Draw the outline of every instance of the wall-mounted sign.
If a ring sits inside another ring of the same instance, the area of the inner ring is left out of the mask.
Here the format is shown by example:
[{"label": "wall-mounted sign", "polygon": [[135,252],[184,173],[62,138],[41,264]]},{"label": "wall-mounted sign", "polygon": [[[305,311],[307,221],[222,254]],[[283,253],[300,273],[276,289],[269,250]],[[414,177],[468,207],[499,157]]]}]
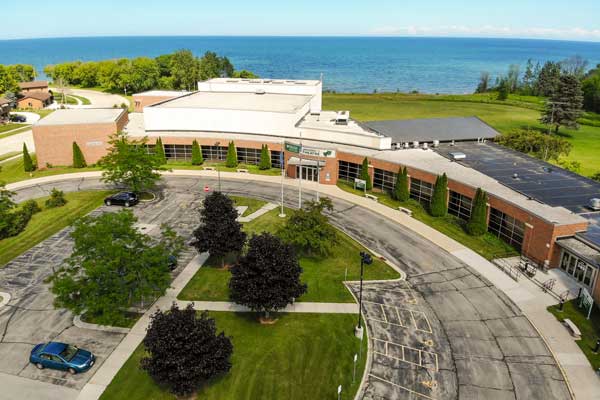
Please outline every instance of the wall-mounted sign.
[{"label": "wall-mounted sign", "polygon": [[293,153],[300,153],[300,152],[302,148],[299,144],[297,144],[289,142],[285,142],[285,151]]},{"label": "wall-mounted sign", "polygon": [[103,145],[103,142],[101,141],[90,141],[86,143],[87,148],[88,147],[98,147]]}]

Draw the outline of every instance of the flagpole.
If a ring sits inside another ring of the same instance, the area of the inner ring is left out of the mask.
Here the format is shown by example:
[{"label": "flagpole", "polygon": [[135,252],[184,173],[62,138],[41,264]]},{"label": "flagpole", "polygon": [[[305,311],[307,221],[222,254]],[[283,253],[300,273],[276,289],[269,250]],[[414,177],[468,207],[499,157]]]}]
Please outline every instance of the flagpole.
[{"label": "flagpole", "polygon": [[279,217],[283,218],[287,217],[284,211],[284,178],[285,174],[284,161],[284,151],[285,147],[284,140],[282,140],[281,147],[280,155],[281,177],[281,213],[280,211]]}]

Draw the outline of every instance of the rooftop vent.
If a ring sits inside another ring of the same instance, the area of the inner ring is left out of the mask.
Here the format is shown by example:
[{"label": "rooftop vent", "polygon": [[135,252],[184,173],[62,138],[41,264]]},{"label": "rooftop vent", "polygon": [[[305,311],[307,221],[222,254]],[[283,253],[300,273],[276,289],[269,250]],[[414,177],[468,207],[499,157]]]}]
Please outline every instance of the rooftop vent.
[{"label": "rooftop vent", "polygon": [[600,198],[591,198],[589,202],[589,206],[592,210],[596,211],[600,211]]},{"label": "rooftop vent", "polygon": [[466,159],[466,154],[462,152],[450,152],[449,154],[451,159],[455,161]]},{"label": "rooftop vent", "polygon": [[514,180],[518,180],[520,179],[518,173],[514,173],[512,177]]},{"label": "rooftop vent", "polygon": [[255,94],[260,95],[262,95],[266,94],[266,91],[262,89],[257,89],[255,92]]},{"label": "rooftop vent", "polygon": [[336,115],[335,124],[338,125],[348,125],[350,117],[350,112],[348,111],[338,111]]}]

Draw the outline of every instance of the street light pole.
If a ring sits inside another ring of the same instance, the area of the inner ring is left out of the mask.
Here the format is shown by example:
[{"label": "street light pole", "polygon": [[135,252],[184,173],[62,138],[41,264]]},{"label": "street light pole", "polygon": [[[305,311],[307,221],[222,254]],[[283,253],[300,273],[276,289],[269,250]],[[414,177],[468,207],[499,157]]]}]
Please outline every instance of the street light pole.
[{"label": "street light pole", "polygon": [[356,336],[362,338],[363,334],[363,330],[361,321],[362,309],[362,294],[363,288],[364,266],[365,264],[368,265],[372,264],[373,261],[369,253],[365,252],[360,252],[361,262],[360,280],[359,299],[359,308],[358,321],[357,326],[355,332]]},{"label": "street light pole", "polygon": [[298,169],[299,173],[299,209],[302,209],[302,177],[303,173],[302,156],[302,131],[299,131],[300,142],[300,146],[299,159],[300,160]]},{"label": "street light pole", "polygon": [[[220,169],[218,165],[217,164],[218,182],[218,191],[221,192],[221,186]],[[216,142],[215,145],[217,148],[217,153],[219,159],[220,152],[220,142]]]},{"label": "street light pole", "polygon": [[284,211],[284,187],[285,167],[284,165],[285,161],[284,154],[285,144],[283,140],[282,139],[280,156],[281,176],[281,211],[279,215],[279,217],[283,218],[287,217]]}]

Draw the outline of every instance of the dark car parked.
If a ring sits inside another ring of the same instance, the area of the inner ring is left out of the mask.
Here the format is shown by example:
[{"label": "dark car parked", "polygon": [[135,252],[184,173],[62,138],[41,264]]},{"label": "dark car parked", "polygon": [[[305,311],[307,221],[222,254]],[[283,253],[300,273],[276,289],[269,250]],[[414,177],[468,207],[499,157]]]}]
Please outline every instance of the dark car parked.
[{"label": "dark car parked", "polygon": [[25,116],[17,114],[11,114],[10,117],[10,121],[14,122],[23,123],[27,122],[27,118]]},{"label": "dark car parked", "polygon": [[127,207],[133,206],[139,202],[139,198],[135,193],[131,192],[121,192],[114,195],[105,198],[104,202],[107,206],[116,205],[121,205]]},{"label": "dark car parked", "polygon": [[48,368],[68,371],[69,373],[74,374],[86,371],[94,365],[95,357],[91,352],[64,343],[54,342],[37,344],[32,350],[30,356],[30,362],[36,365],[38,369]]}]

